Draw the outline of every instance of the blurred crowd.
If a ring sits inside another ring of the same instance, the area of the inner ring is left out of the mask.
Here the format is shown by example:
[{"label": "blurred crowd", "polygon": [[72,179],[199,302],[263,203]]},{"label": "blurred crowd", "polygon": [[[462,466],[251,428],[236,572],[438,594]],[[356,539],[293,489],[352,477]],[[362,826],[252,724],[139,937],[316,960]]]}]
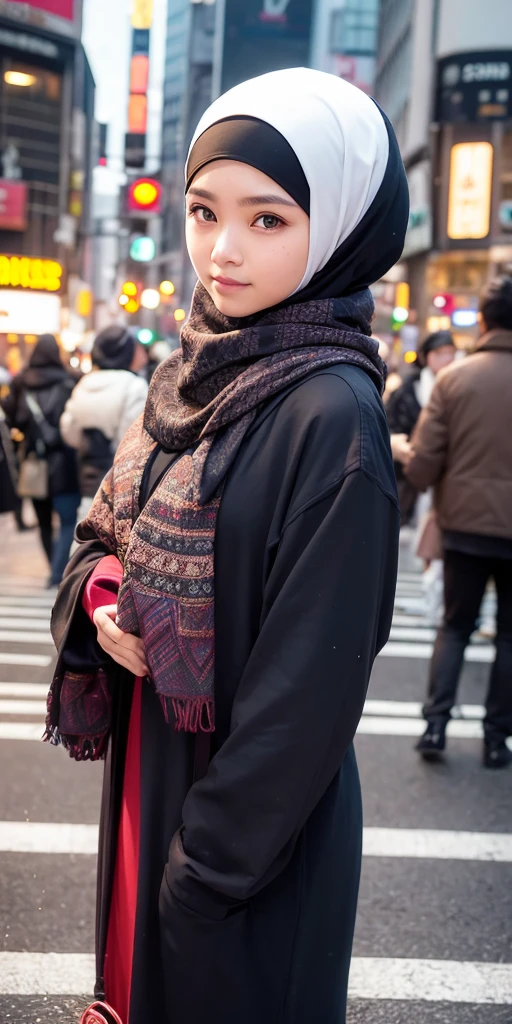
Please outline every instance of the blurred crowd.
[{"label": "blurred crowd", "polygon": [[[497,648],[486,701],[484,762],[490,767],[505,767],[512,759],[505,739],[512,734],[512,406],[512,277],[492,280],[480,298],[480,336],[472,354],[465,356],[457,350],[450,331],[438,331],[425,337],[420,347],[417,367],[406,379],[392,382],[385,395],[403,527],[413,532],[415,554],[423,560],[425,603],[428,622],[439,627],[433,655],[424,712],[426,731],[416,747],[424,758],[436,758],[444,751],[446,727],[454,706],[465,649],[476,628],[494,638]],[[86,516],[99,484],[111,465],[121,437],[143,411],[150,377],[157,363],[125,327],[113,325],[98,333],[92,351],[92,372],[80,378],[63,364],[58,343],[51,334],[39,337],[26,368],[12,380],[0,407],[0,512],[13,512],[19,531],[30,528],[23,521],[22,500],[29,497],[35,510],[42,545],[50,567],[48,586],[59,585],[72,547],[75,524]]]},{"label": "blurred crowd", "polygon": [[48,587],[58,586],[68,560],[76,523],[85,517],[101,481],[112,464],[117,446],[128,428],[144,410],[149,378],[157,363],[124,326],[112,325],[97,334],[91,354],[92,372],[82,375],[64,365],[56,338],[50,334],[40,336],[32,351],[27,367],[10,381],[8,392],[1,402],[0,424],[2,444],[1,463],[0,512],[14,512],[19,531],[29,528],[23,520],[23,499],[30,499],[35,511],[42,545],[49,564]]},{"label": "blurred crowd", "polygon": [[[403,525],[417,524],[416,553],[424,560],[427,608],[432,624],[440,624],[432,658],[424,716],[428,725],[416,748],[427,760],[439,757],[446,745],[446,729],[455,701],[466,646],[477,626],[495,638],[496,652],[486,699],[484,762],[488,767],[505,767],[512,759],[505,739],[512,734],[512,418],[510,398],[512,383],[512,278],[504,277],[491,281],[482,294],[480,304],[480,336],[473,353],[459,360],[451,333],[440,331],[425,338],[420,350],[420,369],[389,396],[387,406]],[[495,595],[495,619],[489,623],[489,605]]]}]

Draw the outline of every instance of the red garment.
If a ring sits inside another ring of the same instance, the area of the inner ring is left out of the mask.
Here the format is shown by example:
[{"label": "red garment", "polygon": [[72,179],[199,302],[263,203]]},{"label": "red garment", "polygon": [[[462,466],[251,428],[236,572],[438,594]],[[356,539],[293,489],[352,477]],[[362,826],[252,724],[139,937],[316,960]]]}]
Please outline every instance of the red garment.
[{"label": "red garment", "polygon": [[[122,801],[117,846],[116,859],[104,970],[106,1000],[120,1016],[124,1024],[129,1024],[129,1015],[137,894],[140,821],[140,748],[142,680],[136,677],[131,710],[125,766]],[[84,609],[92,621],[95,608],[114,603],[122,577],[122,567],[116,556],[106,556],[97,564],[86,585],[82,600]]]},{"label": "red garment", "polygon": [[137,897],[140,819],[140,748],[141,694],[142,680],[138,677],[135,682],[129,727],[122,800],[111,907],[110,912],[104,972],[106,999],[120,1015],[124,1024],[129,1024],[129,1013]]}]

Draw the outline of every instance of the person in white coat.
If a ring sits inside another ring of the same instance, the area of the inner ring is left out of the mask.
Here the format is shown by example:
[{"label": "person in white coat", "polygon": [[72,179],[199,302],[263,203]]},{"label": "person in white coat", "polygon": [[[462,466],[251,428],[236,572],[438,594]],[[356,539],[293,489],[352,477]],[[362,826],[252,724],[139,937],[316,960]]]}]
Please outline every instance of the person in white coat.
[{"label": "person in white coat", "polygon": [[148,387],[146,379],[138,375],[147,363],[147,352],[125,327],[111,324],[96,336],[91,355],[93,369],[79,381],[66,405],[60,421],[60,431],[65,442],[77,450],[81,501],[78,513],[78,522],[85,518],[101,481],[112,465],[116,450],[126,431],[144,410]]}]

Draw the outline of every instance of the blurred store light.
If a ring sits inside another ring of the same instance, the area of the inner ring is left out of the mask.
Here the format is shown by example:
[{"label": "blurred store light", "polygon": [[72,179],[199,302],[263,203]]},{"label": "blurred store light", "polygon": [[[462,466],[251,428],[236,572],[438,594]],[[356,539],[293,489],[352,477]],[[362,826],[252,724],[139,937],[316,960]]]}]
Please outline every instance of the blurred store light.
[{"label": "blurred store light", "polygon": [[156,248],[154,240],[148,236],[139,236],[134,238],[130,247],[130,258],[137,262],[150,262],[155,257]]},{"label": "blurred store light", "polygon": [[147,288],[142,291],[140,302],[145,309],[154,310],[160,305],[160,294],[158,290],[151,288]]},{"label": "blurred store light", "polygon": [[134,297],[137,293],[137,283],[130,281],[124,283],[122,289],[122,293],[130,297]]},{"label": "blurred store light", "polygon": [[38,81],[36,75],[15,71],[6,71],[4,74],[4,80],[6,84],[19,87],[29,87],[33,85]]},{"label": "blurred store light", "polygon": [[490,223],[493,147],[488,141],[458,143],[451,148],[447,234],[450,239],[483,239],[489,234]]},{"label": "blurred store light", "polygon": [[161,282],[159,289],[162,295],[167,296],[172,296],[175,292],[175,286],[170,280],[166,280]]},{"label": "blurred store light", "polygon": [[461,328],[466,327],[472,327],[476,325],[478,321],[478,315],[477,311],[470,309],[459,309],[454,311],[451,318],[453,326]]}]

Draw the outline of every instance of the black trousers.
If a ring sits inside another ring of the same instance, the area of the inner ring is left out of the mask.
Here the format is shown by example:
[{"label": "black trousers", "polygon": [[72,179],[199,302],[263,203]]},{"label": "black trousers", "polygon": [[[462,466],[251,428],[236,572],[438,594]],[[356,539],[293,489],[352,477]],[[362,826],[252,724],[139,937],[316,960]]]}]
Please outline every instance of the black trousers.
[{"label": "black trousers", "polygon": [[512,560],[471,555],[446,549],[444,563],[444,585],[445,607],[444,619],[436,640],[430,670],[428,696],[423,711],[426,721],[443,724],[448,721],[454,703],[465,650],[476,624],[482,599],[489,579],[493,578],[496,586],[498,607],[497,616],[496,655],[491,671],[486,703],[484,729],[486,738],[500,740],[512,734]]},{"label": "black trousers", "polygon": [[52,517],[53,507],[51,498],[45,499],[32,499],[38,521],[41,541],[44,550],[49,563],[51,566],[52,558],[53,545],[52,534]]}]

